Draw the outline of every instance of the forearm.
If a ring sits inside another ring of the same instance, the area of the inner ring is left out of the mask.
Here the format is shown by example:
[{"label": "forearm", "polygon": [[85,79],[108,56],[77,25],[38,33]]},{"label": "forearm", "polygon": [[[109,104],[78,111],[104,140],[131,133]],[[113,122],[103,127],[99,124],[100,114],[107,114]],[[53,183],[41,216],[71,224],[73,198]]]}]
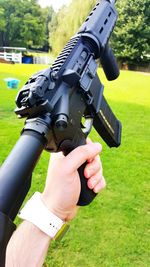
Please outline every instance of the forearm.
[{"label": "forearm", "polygon": [[44,233],[30,222],[24,221],[18,228],[14,233],[9,242],[6,253],[6,263],[5,267],[18,267],[16,266],[23,267],[41,267],[43,263],[49,246],[51,241],[50,237]]},{"label": "forearm", "polygon": [[[51,236],[55,236],[55,230],[59,230],[63,222],[73,219],[77,210],[76,202],[77,203],[80,195],[81,185],[77,169],[85,162],[88,162],[85,169],[85,176],[87,179],[87,184],[90,189],[97,193],[105,187],[105,180],[102,175],[102,167],[98,155],[102,148],[96,144],[89,143],[74,150],[66,157],[61,154],[57,155],[57,159],[53,157],[53,162],[49,168],[46,184],[41,200],[42,200],[43,204],[36,198],[38,205],[36,205],[38,212],[38,217],[35,211],[33,203],[33,198],[30,203],[29,208],[22,218],[26,219],[31,216],[34,222],[42,222],[40,218],[45,220],[45,226],[49,226],[53,227]],[[24,221],[19,227],[13,235],[8,245],[6,255],[6,267],[41,267],[43,263],[49,246],[51,241],[51,238],[31,223]],[[48,218],[54,222],[49,224],[49,219],[47,222],[47,208],[49,211]],[[41,216],[42,213],[45,216]]]}]

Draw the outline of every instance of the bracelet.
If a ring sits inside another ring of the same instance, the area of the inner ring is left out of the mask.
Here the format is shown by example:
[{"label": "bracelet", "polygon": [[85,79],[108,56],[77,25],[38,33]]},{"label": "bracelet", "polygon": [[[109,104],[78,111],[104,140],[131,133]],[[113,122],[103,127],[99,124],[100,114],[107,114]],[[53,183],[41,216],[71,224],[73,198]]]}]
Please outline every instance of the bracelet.
[{"label": "bracelet", "polygon": [[42,231],[53,239],[57,240],[60,239],[60,235],[62,237],[69,227],[68,223],[66,223],[59,218],[51,212],[48,209],[44,204],[41,199],[41,193],[37,192],[27,201],[27,202],[21,211],[19,212],[18,217],[24,220],[26,220],[32,223]]}]

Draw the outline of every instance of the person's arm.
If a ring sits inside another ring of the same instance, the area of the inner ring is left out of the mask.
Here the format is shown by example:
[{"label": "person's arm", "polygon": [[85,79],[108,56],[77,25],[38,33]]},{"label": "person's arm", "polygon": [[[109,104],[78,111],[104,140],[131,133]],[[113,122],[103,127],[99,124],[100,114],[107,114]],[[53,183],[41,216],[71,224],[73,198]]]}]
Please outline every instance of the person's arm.
[{"label": "person's arm", "polygon": [[6,262],[5,267],[41,267],[44,261],[49,245],[50,244],[51,238],[31,223],[27,221],[24,221],[17,229],[14,233],[9,242],[7,247],[6,254]]},{"label": "person's arm", "polygon": [[[76,204],[78,201],[80,193],[80,181],[77,169],[86,161],[88,162],[84,170],[84,174],[87,179],[88,187],[97,193],[101,191],[105,186],[105,180],[102,174],[102,167],[101,162],[98,155],[101,151],[101,145],[97,144],[90,143],[88,144],[77,148],[65,157],[60,153],[52,155],[50,161],[46,183],[44,191],[41,196],[41,199],[44,204],[51,212],[64,221],[69,221],[74,218],[78,208]],[[49,246],[52,239],[31,223],[25,220],[18,228],[13,235],[8,244],[6,254],[6,267],[18,266],[23,267],[41,267],[43,263]]]}]

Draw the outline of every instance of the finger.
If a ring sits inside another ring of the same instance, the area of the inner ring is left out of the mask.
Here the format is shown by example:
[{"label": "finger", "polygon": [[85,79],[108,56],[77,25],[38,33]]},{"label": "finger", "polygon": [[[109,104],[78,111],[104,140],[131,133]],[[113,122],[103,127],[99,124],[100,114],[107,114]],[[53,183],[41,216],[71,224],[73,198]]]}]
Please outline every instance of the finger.
[{"label": "finger", "polygon": [[94,189],[97,185],[101,183],[102,179],[102,173],[100,172],[90,178],[87,183],[87,184],[89,188],[90,189]]},{"label": "finger", "polygon": [[98,193],[106,187],[106,182],[104,177],[102,177],[102,179],[93,189],[94,192],[97,193]]},{"label": "finger", "polygon": [[88,159],[93,158],[98,155],[101,151],[102,150],[102,146],[98,143],[91,143],[86,145],[80,146],[75,149],[70,153],[66,157],[64,160],[64,165],[65,163],[67,167],[68,165],[68,170],[70,171],[74,171],[78,169],[82,164],[88,160]]},{"label": "finger", "polygon": [[87,178],[89,178],[93,176],[101,170],[102,170],[102,164],[100,160],[100,157],[97,155],[91,162],[87,164],[84,170],[84,176]]},{"label": "finger", "polygon": [[86,144],[90,144],[93,143],[92,140],[88,137],[86,140]]},{"label": "finger", "polygon": [[[87,138],[86,141],[87,144],[89,144],[93,143],[91,139],[89,138]],[[87,162],[90,163],[95,159],[92,158],[90,159],[88,159]],[[102,149],[101,150],[102,152]]]},{"label": "finger", "polygon": [[[91,139],[88,137],[87,136],[86,143],[87,144],[89,144],[93,143]],[[87,162],[89,163],[93,161],[93,159],[88,159]]]}]

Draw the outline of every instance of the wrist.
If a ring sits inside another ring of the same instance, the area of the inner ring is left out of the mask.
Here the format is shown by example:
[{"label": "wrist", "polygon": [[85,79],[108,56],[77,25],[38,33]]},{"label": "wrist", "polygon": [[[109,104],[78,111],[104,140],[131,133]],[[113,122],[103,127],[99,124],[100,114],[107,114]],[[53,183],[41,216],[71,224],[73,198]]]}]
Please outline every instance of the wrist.
[{"label": "wrist", "polygon": [[46,194],[48,193],[43,192],[41,195],[41,200],[43,203],[47,208],[51,213],[52,211],[52,213],[63,221],[65,221],[63,222],[67,221],[67,215],[66,213],[68,212],[62,211],[59,207],[58,209],[58,205],[55,204],[53,200],[50,199],[49,195]]},{"label": "wrist", "polygon": [[57,240],[63,237],[63,236],[69,228],[69,224],[65,223],[62,219],[57,216],[47,208],[42,200],[41,195],[41,193],[37,192],[35,192],[33,196],[29,199],[21,211],[19,212],[18,216],[22,219],[32,223],[51,238]]}]

